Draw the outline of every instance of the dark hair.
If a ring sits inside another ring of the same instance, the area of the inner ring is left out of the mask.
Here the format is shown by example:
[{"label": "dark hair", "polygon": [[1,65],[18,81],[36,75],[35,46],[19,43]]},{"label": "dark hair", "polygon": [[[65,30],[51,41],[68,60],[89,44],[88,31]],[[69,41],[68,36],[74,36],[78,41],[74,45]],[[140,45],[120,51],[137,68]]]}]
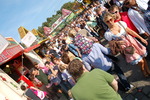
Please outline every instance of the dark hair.
[{"label": "dark hair", "polygon": [[66,49],[67,45],[65,44],[66,45],[62,45],[61,50],[62,51],[66,51]]},{"label": "dark hair", "polygon": [[31,68],[29,73],[32,74],[33,71],[38,70],[37,68]]},{"label": "dark hair", "polygon": [[75,80],[80,77],[83,73],[83,65],[81,61],[77,59],[75,59],[71,61],[68,66],[68,71],[72,76]]},{"label": "dark hair", "polygon": [[70,60],[70,59],[67,53],[63,53],[63,55],[61,57],[62,62],[66,63],[64,64],[69,64]]},{"label": "dark hair", "polygon": [[38,65],[38,63],[36,62],[34,62],[34,65]]},{"label": "dark hair", "polygon": [[62,40],[62,43],[66,45],[66,41],[64,40]]},{"label": "dark hair", "polygon": [[49,66],[50,62],[48,60],[47,62],[46,60],[45,65],[48,64]]},{"label": "dark hair", "polygon": [[53,62],[55,65],[55,60],[60,60],[56,57],[51,57],[52,64]]}]

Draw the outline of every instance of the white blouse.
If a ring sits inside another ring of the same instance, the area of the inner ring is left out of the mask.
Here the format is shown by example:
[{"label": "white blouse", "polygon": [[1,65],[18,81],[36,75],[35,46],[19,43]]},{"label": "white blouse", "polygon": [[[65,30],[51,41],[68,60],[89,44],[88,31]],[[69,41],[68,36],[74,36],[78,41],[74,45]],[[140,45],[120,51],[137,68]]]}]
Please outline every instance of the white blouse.
[{"label": "white blouse", "polygon": [[[110,41],[116,38],[116,37],[119,37],[126,34],[126,31],[124,30],[124,28],[127,28],[127,24],[124,22],[123,21],[119,21],[121,23],[121,25],[117,22],[117,24],[121,27],[120,33],[117,34],[113,34],[109,29],[105,32],[104,36],[106,40]],[[122,27],[122,26],[124,26]],[[125,27],[123,28],[123,27]]]}]

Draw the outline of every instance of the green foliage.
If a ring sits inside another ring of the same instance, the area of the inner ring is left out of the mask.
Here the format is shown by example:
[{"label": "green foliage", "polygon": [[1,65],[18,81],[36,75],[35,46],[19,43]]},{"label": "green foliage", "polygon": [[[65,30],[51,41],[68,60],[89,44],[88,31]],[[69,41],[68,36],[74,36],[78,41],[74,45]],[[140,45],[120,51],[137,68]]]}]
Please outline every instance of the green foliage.
[{"label": "green foliage", "polygon": [[58,15],[59,13],[61,15],[62,14],[61,10],[58,10],[56,14]]},{"label": "green foliage", "polygon": [[49,23],[48,22],[44,22],[43,24],[42,22],[42,26],[44,26],[49,27]]},{"label": "green foliage", "polygon": [[51,26],[62,14],[62,12],[61,12],[63,8],[68,10],[73,11],[72,6],[73,8],[74,2],[69,2],[67,3],[66,3],[62,6],[60,10],[57,11],[55,15],[52,15],[52,17],[48,17],[46,22],[44,22],[43,21],[42,26],[38,27],[38,31],[43,34],[44,34],[43,26],[44,28],[44,26],[51,27]]},{"label": "green foliage", "polygon": [[69,3],[65,3],[61,8],[62,10],[63,8],[71,11],[73,11],[75,10],[71,8],[74,6],[74,2],[67,2]]},{"label": "green foliage", "polygon": [[43,27],[38,27],[38,31],[43,34],[44,34],[44,32]]}]

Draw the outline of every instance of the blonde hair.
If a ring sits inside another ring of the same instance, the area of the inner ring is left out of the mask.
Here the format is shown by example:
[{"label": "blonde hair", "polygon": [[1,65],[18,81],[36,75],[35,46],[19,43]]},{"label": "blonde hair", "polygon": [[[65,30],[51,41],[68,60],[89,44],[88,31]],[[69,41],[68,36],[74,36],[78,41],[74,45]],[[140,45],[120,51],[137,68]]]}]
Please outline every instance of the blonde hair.
[{"label": "blonde hair", "polygon": [[71,29],[68,34],[68,36],[74,38],[77,32],[73,29]]},{"label": "blonde hair", "polygon": [[115,15],[114,15],[109,12],[107,12],[105,13],[103,19],[105,23],[109,17],[113,17],[111,18],[115,19]]}]

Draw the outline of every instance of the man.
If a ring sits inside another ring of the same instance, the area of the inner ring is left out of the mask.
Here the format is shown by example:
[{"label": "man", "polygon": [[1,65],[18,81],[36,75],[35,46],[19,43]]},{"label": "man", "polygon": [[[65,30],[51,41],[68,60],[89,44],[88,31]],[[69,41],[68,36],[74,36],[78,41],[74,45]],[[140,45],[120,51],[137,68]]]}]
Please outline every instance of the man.
[{"label": "man", "polygon": [[35,76],[33,77],[35,77],[40,81],[48,88],[50,87],[48,79],[48,77],[40,68],[39,70],[36,68],[32,68],[31,70],[31,74]]},{"label": "man", "polygon": [[83,67],[85,67],[84,66],[80,60],[76,59],[72,61],[71,61],[68,67],[68,71],[74,78],[77,82],[73,88],[71,90],[72,95],[75,100],[122,100],[119,94],[117,93],[118,89],[117,82],[112,75],[108,74],[108,73],[103,71],[99,69],[95,69],[90,72],[85,71]]},{"label": "man", "polygon": [[103,9],[104,8],[100,7],[96,9],[97,17],[96,15],[97,27],[98,29],[97,30],[100,36],[103,37],[104,34],[108,28],[108,27],[103,20]]},{"label": "man", "polygon": [[102,69],[103,70],[107,72],[111,73],[115,72],[118,76],[122,85],[123,86],[125,91],[127,91],[131,90],[131,86],[130,85],[127,81],[126,77],[124,76],[123,72],[118,65],[114,62],[112,62],[112,60],[107,56],[106,55],[110,54],[110,49],[107,48],[98,43],[94,43],[91,49],[91,52],[88,54],[82,54],[83,65],[84,64],[86,68],[86,69],[90,71],[91,70],[94,68]]}]

